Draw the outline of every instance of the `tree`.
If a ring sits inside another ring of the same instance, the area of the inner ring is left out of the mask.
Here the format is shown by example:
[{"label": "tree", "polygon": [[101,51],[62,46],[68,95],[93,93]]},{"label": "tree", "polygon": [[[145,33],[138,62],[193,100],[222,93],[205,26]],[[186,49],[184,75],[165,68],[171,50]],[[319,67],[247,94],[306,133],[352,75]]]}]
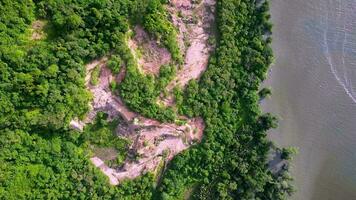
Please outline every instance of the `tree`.
[{"label": "tree", "polygon": [[259,94],[261,100],[262,99],[263,99],[271,95],[271,89],[269,88],[264,88],[260,90],[258,94]]},{"label": "tree", "polygon": [[107,65],[111,70],[113,74],[118,74],[120,71],[122,65],[122,61],[120,57],[115,55],[112,55],[109,60]]},{"label": "tree", "polygon": [[291,160],[294,154],[295,156],[298,152],[298,149],[294,147],[289,147],[285,148],[282,148],[281,153],[281,158],[287,160]]}]

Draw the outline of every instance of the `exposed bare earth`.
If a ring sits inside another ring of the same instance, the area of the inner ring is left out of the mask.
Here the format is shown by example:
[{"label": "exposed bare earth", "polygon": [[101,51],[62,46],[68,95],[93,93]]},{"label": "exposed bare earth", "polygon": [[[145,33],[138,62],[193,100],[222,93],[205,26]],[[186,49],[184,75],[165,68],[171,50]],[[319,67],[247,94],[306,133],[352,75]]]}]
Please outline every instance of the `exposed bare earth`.
[{"label": "exposed bare earth", "polygon": [[[151,39],[149,35],[145,32],[141,26],[136,26],[134,31],[135,35],[132,39],[129,40],[129,46],[132,51],[137,59],[138,64],[145,74],[158,74],[159,70],[162,65],[169,64],[171,60],[171,55],[166,48],[160,47],[156,40]],[[138,52],[143,55],[138,55],[137,51]]]},{"label": "exposed bare earth", "polygon": [[[125,120],[126,128],[118,126],[117,130],[117,134],[132,140],[128,158],[120,168],[109,168],[98,156],[91,158],[92,163],[103,171],[109,178],[111,184],[116,185],[125,179],[133,179],[149,171],[155,171],[163,160],[166,162],[170,160],[177,154],[197,142],[201,141],[203,135],[204,123],[201,118],[188,119],[184,117],[179,117],[186,122],[182,125],[178,125],[174,123],[161,123],[155,120],[149,119],[129,110],[124,104],[120,97],[113,95],[110,90],[110,82],[115,81],[119,84],[125,76],[125,67],[122,68],[120,73],[115,77],[106,66],[107,57],[93,61],[86,66],[87,71],[86,84],[93,95],[93,100],[91,104],[91,110],[84,121],[74,120],[71,122],[71,126],[81,131],[86,123],[91,123],[99,111],[107,112],[109,120],[120,116]],[[185,57],[185,63],[179,71],[176,78],[168,85],[167,90],[170,91],[176,86],[185,86],[192,79],[197,79],[206,69],[210,52],[214,48],[207,43],[210,36],[209,30],[214,18],[213,11],[215,0],[204,0],[199,4],[194,4],[187,0],[172,0],[167,8],[171,16],[172,21],[179,31],[178,39],[181,51]],[[150,39],[140,26],[135,27],[136,36],[128,41],[129,46],[137,61],[144,74],[145,73],[157,74],[161,65],[167,64],[171,61],[171,57],[167,50],[158,46],[157,42]],[[94,86],[90,84],[90,80],[93,69],[98,66],[101,69],[98,85]],[[170,106],[174,104],[172,95],[167,98],[161,100],[165,105]],[[144,50],[142,57],[134,52],[141,48]]]},{"label": "exposed bare earth", "polygon": [[[205,70],[206,70],[210,53],[215,47],[207,42],[213,34],[212,26],[214,22],[215,0],[203,0],[198,4],[194,3],[190,0],[171,0],[169,5],[167,8],[171,16],[173,24],[179,29],[178,39],[179,45],[182,53],[185,57],[184,64],[178,72],[176,77],[167,87],[167,91],[170,93],[175,86],[184,87],[191,79],[198,79]],[[171,106],[175,103],[171,94],[164,98],[162,96],[160,101],[167,106]]]},{"label": "exposed bare earth", "polygon": [[[168,161],[175,155],[187,148],[192,144],[201,140],[203,132],[204,126],[203,120],[199,118],[189,119],[181,118],[187,122],[183,125],[165,123],[161,123],[158,121],[146,118],[129,110],[124,104],[120,98],[112,94],[109,87],[110,82],[116,78],[120,77],[120,73],[117,77],[112,76],[111,72],[105,65],[106,57],[88,64],[87,69],[88,74],[87,81],[87,86],[93,95],[92,108],[87,117],[84,121],[72,120],[71,125],[77,129],[82,130],[84,125],[93,121],[98,111],[102,111],[108,114],[109,119],[113,119],[119,115],[129,124],[129,129],[124,133],[118,129],[117,134],[128,138],[134,141],[129,150],[140,157],[135,160],[128,158],[123,166],[119,169],[114,169],[110,168],[98,157],[94,157],[90,160],[105,173],[109,178],[111,184],[117,184],[122,180],[135,178],[146,172],[155,170],[162,160]],[[97,66],[101,67],[99,82],[97,86],[90,85],[90,72]]]},{"label": "exposed bare earth", "polygon": [[168,9],[171,14],[173,23],[179,30],[179,41],[182,50],[185,55],[185,62],[182,70],[179,71],[178,75],[168,88],[172,88],[178,84],[182,86],[186,85],[189,80],[198,78],[206,69],[210,52],[214,48],[207,42],[211,34],[211,26],[214,20],[214,12],[215,0],[203,0],[198,4],[191,3],[191,0],[172,0]]},{"label": "exposed bare earth", "polygon": [[32,28],[32,32],[31,39],[34,40],[40,40],[44,38],[45,34],[43,30],[45,25],[46,25],[47,22],[42,20],[37,20],[33,22],[31,28]]}]

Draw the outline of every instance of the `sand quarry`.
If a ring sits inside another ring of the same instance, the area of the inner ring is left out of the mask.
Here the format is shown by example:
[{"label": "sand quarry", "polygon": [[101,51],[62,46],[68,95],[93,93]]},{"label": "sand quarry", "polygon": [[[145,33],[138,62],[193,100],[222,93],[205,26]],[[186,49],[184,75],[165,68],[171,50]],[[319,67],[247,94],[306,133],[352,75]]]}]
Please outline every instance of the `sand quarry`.
[{"label": "sand quarry", "polygon": [[[133,152],[139,156],[135,159],[127,158],[122,166],[115,168],[110,168],[98,157],[91,157],[92,163],[108,176],[111,184],[116,186],[121,181],[127,179],[133,179],[149,171],[157,171],[158,167],[165,164],[172,159],[175,155],[188,148],[195,143],[200,142],[203,136],[204,124],[203,120],[200,118],[189,119],[183,116],[178,118],[187,122],[182,125],[172,123],[164,123],[151,119],[146,118],[126,107],[120,97],[113,94],[110,89],[110,82],[115,81],[119,84],[125,77],[125,67],[123,67],[117,76],[113,76],[110,70],[106,67],[107,57],[103,57],[86,65],[87,74],[86,79],[86,86],[93,95],[93,99],[91,103],[91,110],[83,121],[76,120],[72,120],[70,124],[74,129],[83,130],[84,125],[92,122],[99,110],[108,114],[108,119],[111,120],[119,116],[125,121],[126,127],[124,131],[118,127],[116,131],[118,136],[122,136],[127,138],[132,141],[129,152]],[[191,79],[198,79],[202,73],[206,70],[210,53],[214,47],[208,44],[208,40],[211,34],[209,31],[214,19],[214,0],[202,0],[199,4],[193,3],[189,0],[172,0],[167,7],[173,23],[179,31],[178,40],[182,53],[185,57],[184,65],[178,70],[176,78],[165,88],[170,91],[176,86],[184,87]],[[161,65],[167,64],[171,62],[171,57],[168,51],[164,48],[158,45],[156,41],[152,40],[148,35],[140,26],[136,26],[134,31],[136,35],[128,41],[128,46],[134,50],[139,48],[144,51],[141,56],[134,55],[140,68],[143,73],[157,74]],[[100,67],[99,83],[95,86],[90,84],[91,74],[95,67]],[[159,100],[168,106],[174,106],[174,102],[173,97],[169,96]]]}]

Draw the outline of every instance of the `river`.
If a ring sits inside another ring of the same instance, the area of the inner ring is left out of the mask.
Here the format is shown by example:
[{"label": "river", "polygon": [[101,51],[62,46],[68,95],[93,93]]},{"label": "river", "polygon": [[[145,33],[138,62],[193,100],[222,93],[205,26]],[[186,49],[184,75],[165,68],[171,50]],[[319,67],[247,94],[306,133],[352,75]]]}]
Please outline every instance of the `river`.
[{"label": "river", "polygon": [[272,45],[275,55],[275,61],[264,84],[272,88],[272,97],[265,100],[261,103],[264,111],[274,113],[279,119],[279,128],[270,131],[269,135],[272,140],[280,146],[294,146],[299,148],[299,153],[292,162],[292,174],[295,178],[296,192],[292,199],[299,200],[356,200],[356,45],[356,0],[271,0],[271,11],[273,26],[273,41]]}]

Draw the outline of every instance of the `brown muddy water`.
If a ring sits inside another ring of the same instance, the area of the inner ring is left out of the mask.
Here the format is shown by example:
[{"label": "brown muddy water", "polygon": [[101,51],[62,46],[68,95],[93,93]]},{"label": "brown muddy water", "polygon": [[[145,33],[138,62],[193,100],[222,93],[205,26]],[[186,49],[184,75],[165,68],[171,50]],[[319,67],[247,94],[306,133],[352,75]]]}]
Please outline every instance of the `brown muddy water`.
[{"label": "brown muddy water", "polygon": [[273,47],[275,55],[275,62],[272,67],[265,85],[271,87],[273,92],[272,97],[263,101],[262,106],[264,111],[273,113],[279,117],[279,128],[270,132],[270,138],[280,146],[294,146],[299,148],[299,153],[294,159],[292,165],[292,173],[295,178],[295,184],[298,191],[291,199],[298,200],[356,200],[356,194],[356,43],[356,0],[271,0],[271,7],[272,21],[274,25],[273,34]]}]

